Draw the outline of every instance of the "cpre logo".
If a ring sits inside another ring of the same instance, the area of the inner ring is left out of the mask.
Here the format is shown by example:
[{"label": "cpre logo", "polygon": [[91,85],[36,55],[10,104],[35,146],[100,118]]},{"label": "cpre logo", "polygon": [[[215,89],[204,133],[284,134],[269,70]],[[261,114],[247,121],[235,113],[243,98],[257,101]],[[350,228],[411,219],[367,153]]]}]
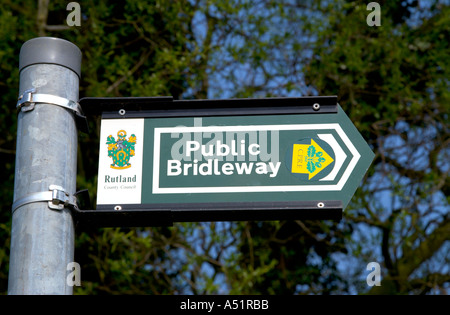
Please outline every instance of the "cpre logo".
[{"label": "cpre logo", "polygon": [[112,158],[113,162],[110,166],[111,168],[119,170],[126,169],[131,167],[130,158],[135,155],[135,151],[136,137],[133,133],[128,139],[126,138],[127,134],[125,130],[119,130],[117,134],[118,139],[116,140],[112,135],[108,135],[106,144],[108,145],[108,157]]},{"label": "cpre logo", "polygon": [[292,174],[302,180],[311,181],[319,180],[329,174],[334,166],[335,156],[334,152],[329,144],[322,140],[317,138],[306,138],[297,141],[290,146],[286,156],[286,165]]}]

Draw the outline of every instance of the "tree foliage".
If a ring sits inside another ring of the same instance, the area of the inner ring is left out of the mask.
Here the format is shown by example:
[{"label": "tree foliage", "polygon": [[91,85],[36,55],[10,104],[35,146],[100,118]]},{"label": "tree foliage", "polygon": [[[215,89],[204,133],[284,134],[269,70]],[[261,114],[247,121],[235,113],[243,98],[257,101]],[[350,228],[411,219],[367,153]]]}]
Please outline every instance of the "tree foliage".
[{"label": "tree foliage", "polygon": [[380,239],[376,256],[372,254],[373,260],[383,260],[385,269],[384,285],[372,288],[371,293],[423,293],[434,289],[441,293],[440,288],[449,281],[448,272],[450,223],[448,215],[449,177],[448,151],[449,137],[448,111],[449,107],[449,76],[447,59],[449,48],[444,39],[449,35],[448,13],[450,8],[438,3],[428,4],[414,2],[411,6],[398,5],[388,2],[382,4],[382,26],[378,28],[364,27],[365,7],[353,2],[347,2],[341,11],[335,13],[328,26],[334,32],[323,32],[319,38],[322,43],[329,43],[316,49],[316,55],[308,65],[307,80],[318,89],[320,94],[337,94],[343,107],[372,146],[377,155],[368,182],[353,200],[352,209],[347,212],[350,224],[354,226],[369,225]]},{"label": "tree foliage", "polygon": [[[73,291],[77,294],[212,294],[218,293],[247,294],[335,294],[373,293],[396,294],[446,293],[449,287],[449,141],[449,76],[448,69],[449,7],[442,1],[381,1],[381,27],[371,27],[366,24],[367,8],[359,1],[270,1],[182,0],[178,1],[142,0],[80,2],[82,14],[81,27],[67,27],[66,1],[17,1],[5,0],[0,8],[0,96],[2,100],[0,152],[4,166],[1,171],[5,187],[1,194],[0,233],[0,292],[6,293],[13,193],[16,123],[15,106],[19,82],[18,58],[21,45],[27,40],[39,36],[53,36],[67,39],[77,45],[83,53],[80,97],[133,96],[158,96],[171,95],[178,99],[205,98],[338,95],[339,102],[376,154],[372,167],[345,212],[342,222],[315,221],[180,223],[168,228],[102,229],[77,232],[75,258],[82,268],[82,285]],[[92,117],[89,121],[91,134],[80,134],[77,184],[80,189],[88,188],[95,202],[99,121]],[[374,260],[382,266],[382,286],[370,288],[366,282],[366,265]]]}]

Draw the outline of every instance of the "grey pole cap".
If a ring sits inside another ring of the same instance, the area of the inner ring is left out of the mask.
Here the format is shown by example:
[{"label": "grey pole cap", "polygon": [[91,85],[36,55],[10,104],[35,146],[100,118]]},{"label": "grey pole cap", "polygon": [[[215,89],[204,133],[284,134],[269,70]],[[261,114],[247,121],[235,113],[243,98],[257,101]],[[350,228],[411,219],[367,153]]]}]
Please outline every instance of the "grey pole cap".
[{"label": "grey pole cap", "polygon": [[63,66],[68,68],[75,72],[81,78],[81,59],[82,55],[80,49],[72,43],[63,39],[51,37],[38,37],[27,41],[22,45],[19,58],[19,71],[28,66],[35,64],[54,64]]}]

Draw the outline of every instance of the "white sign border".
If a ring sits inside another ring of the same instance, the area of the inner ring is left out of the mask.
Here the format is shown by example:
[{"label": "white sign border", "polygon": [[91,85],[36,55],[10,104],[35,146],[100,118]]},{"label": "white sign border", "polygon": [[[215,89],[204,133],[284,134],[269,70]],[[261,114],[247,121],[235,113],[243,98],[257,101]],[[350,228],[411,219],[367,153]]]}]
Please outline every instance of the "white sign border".
[{"label": "white sign border", "polygon": [[[317,191],[341,191],[357,164],[361,156],[353,144],[338,123],[328,123],[326,124],[306,124],[284,125],[260,125],[238,126],[213,126],[191,127],[183,127],[185,126],[154,128],[154,146],[153,167],[152,194],[209,193],[227,193],[250,192],[294,192]],[[242,186],[208,187],[179,187],[163,188],[159,187],[160,163],[160,152],[161,134],[166,133],[182,133],[205,132],[245,132],[250,131],[291,130],[323,130],[325,129],[334,129],[351,152],[353,156],[347,168],[338,183],[333,185],[290,185],[268,186]]]}]

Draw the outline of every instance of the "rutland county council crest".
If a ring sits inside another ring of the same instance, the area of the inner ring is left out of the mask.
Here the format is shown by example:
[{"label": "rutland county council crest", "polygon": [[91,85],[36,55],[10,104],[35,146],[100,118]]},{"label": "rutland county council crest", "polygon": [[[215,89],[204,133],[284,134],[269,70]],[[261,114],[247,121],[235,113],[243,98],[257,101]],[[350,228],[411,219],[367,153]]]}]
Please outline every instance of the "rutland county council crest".
[{"label": "rutland county council crest", "polygon": [[117,140],[111,135],[108,136],[106,144],[108,145],[108,156],[113,159],[113,163],[110,167],[114,169],[126,169],[131,167],[131,164],[129,162],[130,158],[135,155],[136,136],[133,133],[128,139],[126,138],[127,134],[125,130],[120,130],[117,134],[118,139]]}]

